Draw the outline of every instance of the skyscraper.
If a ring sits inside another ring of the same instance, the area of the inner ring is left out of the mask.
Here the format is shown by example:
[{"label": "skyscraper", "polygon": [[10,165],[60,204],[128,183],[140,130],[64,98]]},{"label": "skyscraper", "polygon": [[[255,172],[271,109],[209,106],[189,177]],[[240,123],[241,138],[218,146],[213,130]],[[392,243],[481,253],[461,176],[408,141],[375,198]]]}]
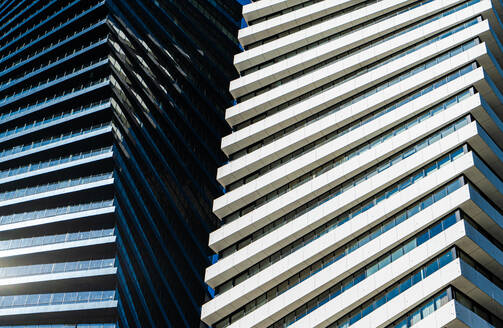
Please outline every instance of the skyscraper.
[{"label": "skyscraper", "polygon": [[503,327],[503,94],[503,47],[502,2],[487,0],[451,0],[417,1],[392,0],[354,1],[309,0],[287,1],[261,0],[243,7],[243,14],[249,26],[240,30],[238,37],[245,50],[233,59],[241,77],[231,82],[230,91],[238,102],[226,110],[226,119],[234,131],[222,139],[222,148],[230,161],[219,168],[217,178],[227,192],[214,201],[214,212],[222,221],[222,227],[211,233],[209,246],[219,253],[219,260],[207,269],[205,278],[217,295],[202,307],[202,320],[216,328],[229,327]]},{"label": "skyscraper", "polygon": [[207,234],[218,227],[219,221],[211,212],[212,201],[224,192],[215,179],[216,169],[227,159],[219,149],[220,139],[231,131],[224,119],[224,109],[232,105],[233,99],[227,89],[228,83],[238,75],[232,65],[233,56],[240,48],[236,37],[242,9],[238,2],[219,0],[153,1],[93,0],[5,0],[0,3],[0,326],[58,324],[54,327],[170,327],[196,327],[200,325],[200,305],[211,296],[204,282],[204,270],[211,262]]}]

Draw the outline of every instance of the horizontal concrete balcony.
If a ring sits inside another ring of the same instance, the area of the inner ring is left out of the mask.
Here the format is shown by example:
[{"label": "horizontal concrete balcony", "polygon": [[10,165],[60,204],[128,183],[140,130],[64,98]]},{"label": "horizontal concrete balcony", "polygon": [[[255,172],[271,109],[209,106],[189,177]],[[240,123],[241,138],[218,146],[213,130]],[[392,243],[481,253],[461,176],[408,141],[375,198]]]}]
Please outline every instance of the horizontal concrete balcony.
[{"label": "horizontal concrete balcony", "polygon": [[0,284],[3,295],[14,295],[22,291],[22,293],[48,293],[56,291],[69,290],[75,291],[88,289],[92,286],[100,286],[100,288],[109,288],[111,283],[116,283],[117,267],[109,267],[107,268],[102,268],[86,270],[79,270],[68,272],[46,273],[42,274],[19,276],[21,277],[0,278]]},{"label": "horizontal concrete balcony", "polygon": [[11,73],[19,69],[23,66],[29,63],[37,60],[41,57],[53,51],[58,50],[66,46],[71,42],[75,40],[84,36],[86,37],[93,34],[107,23],[107,19],[85,26],[79,31],[75,34],[69,35],[59,39],[56,43],[43,47],[38,52],[30,54],[18,62],[14,62],[8,67],[0,73],[0,77],[6,74]]},{"label": "horizontal concrete balcony", "polygon": [[[206,282],[212,286],[218,285],[250,266],[282,248],[343,212],[339,210],[337,205],[334,206],[336,198],[273,231],[207,268],[206,275]],[[400,197],[404,202],[396,200],[392,201],[393,197],[384,201],[382,205],[375,205],[380,209],[376,218],[394,213],[402,206],[409,204],[429,193],[455,176],[463,173],[494,202],[501,204],[503,193],[503,183],[476,155],[471,152],[447,166],[452,168],[445,177],[439,175],[446,170],[441,169],[430,177],[426,177],[423,181],[419,181],[417,186],[412,186],[399,194],[405,195]],[[344,238],[360,234],[378,222],[372,224],[366,222],[360,228],[365,230],[353,231]],[[473,139],[472,144],[479,149],[483,149],[481,138],[477,137]],[[370,209],[368,215],[376,216],[375,209]],[[494,154],[489,156],[490,150],[487,157],[499,158]],[[389,208],[385,212],[383,208]],[[341,242],[349,241],[345,239]]]},{"label": "horizontal concrete balcony", "polygon": [[[267,194],[306,173],[314,170],[321,165],[349,151],[354,146],[371,137],[396,125],[396,121],[403,121],[404,116],[410,117],[411,111],[408,105],[389,116],[384,115],[375,122],[354,130],[306,153],[294,160],[260,176],[250,182],[215,199],[213,206],[214,212],[222,217]],[[503,135],[503,124],[494,112],[478,93],[470,97],[454,105],[448,110],[450,115],[437,116],[424,120],[408,131],[407,137],[412,138],[406,142],[406,146],[419,140],[438,128],[443,126],[469,112],[474,114],[476,120],[480,122],[486,131],[490,131],[494,140],[500,140]],[[387,141],[394,143],[395,147],[392,152],[386,153],[379,158],[368,155],[368,163],[361,161],[352,167],[353,172],[346,171],[342,181],[355,175],[368,168],[383,159],[404,148],[403,144],[394,142],[391,140],[406,140],[404,135],[398,134]],[[373,147],[377,153],[379,148],[385,145],[378,145]],[[499,142],[499,147],[503,146],[503,143]],[[231,209],[226,211],[226,207]]]},{"label": "horizontal concrete balcony", "polygon": [[239,30],[238,39],[242,45],[246,46],[251,43],[262,40],[268,37],[278,34],[287,30],[315,20],[319,18],[339,11],[363,1],[361,0],[354,1],[350,0],[343,0],[336,3],[329,1],[323,1],[300,8],[281,15],[253,25],[245,27]]},{"label": "horizontal concrete balcony", "polygon": [[[64,65],[70,60],[88,53],[94,49],[95,49],[108,43],[108,38],[107,37],[94,42],[83,44],[81,48],[75,51],[76,52],[70,51],[66,52],[61,58],[52,62],[48,65],[45,65],[28,73],[21,77],[15,78],[9,81],[4,81],[4,83],[0,85],[0,91],[7,90],[36,76],[42,73],[49,71],[55,67],[60,65]],[[21,67],[25,61],[29,61],[30,57],[28,57],[21,61],[14,64],[10,67],[0,72],[0,76],[1,76],[14,69],[19,69],[20,65]],[[43,51],[34,54],[35,56],[47,53],[51,47],[47,47],[41,50]]]},{"label": "horizontal concrete balcony", "polygon": [[[475,121],[444,139],[410,156],[380,174],[376,175],[336,197],[341,213],[372,195],[377,193],[401,178],[435,158],[462,144],[466,141],[479,152],[486,154],[485,160],[497,171],[501,166],[501,152],[490,138],[480,139],[487,135]],[[226,224],[210,234],[209,246],[218,251],[225,248],[262,227],[312,199],[330,189],[329,181],[337,181],[340,175],[341,180],[362,160],[357,157],[341,165],[335,170],[328,171],[308,183],[282,195],[268,203],[255,209],[235,220]],[[394,143],[382,148],[383,154],[393,150]],[[321,212],[325,204],[314,208],[314,212]],[[371,157],[370,153],[359,156],[365,160]],[[426,150],[430,150],[426,156]],[[329,202],[335,201],[332,198]]]},{"label": "horizontal concrete balcony", "polygon": [[55,138],[49,142],[44,144],[43,145],[41,141],[38,145],[22,145],[13,150],[11,154],[6,154],[0,157],[0,163],[1,163],[20,158],[26,156],[56,148],[67,145],[87,139],[108,134],[111,133],[112,129],[111,125],[102,125],[104,126],[91,127],[89,131],[77,132],[73,135],[68,135],[62,136],[59,139]]},{"label": "horizontal concrete balcony", "polygon": [[[68,157],[62,158],[58,164],[58,160],[53,160],[47,161],[51,164],[56,163],[53,165],[40,165],[38,168],[35,164],[28,167],[26,166],[21,170],[17,170],[14,167],[9,173],[7,170],[0,172],[0,185],[3,184],[49,173],[55,172],[69,168],[80,167],[78,166],[89,164],[94,162],[113,158],[113,153],[111,147],[108,151],[97,151],[95,155],[92,154],[88,157],[83,155],[81,159],[76,159]],[[4,177],[1,173],[5,173]]]},{"label": "horizontal concrete balcony", "polygon": [[[445,231],[444,238],[433,239],[427,251],[419,249],[422,245],[409,253],[416,252],[423,255],[443,249],[453,244],[457,245],[462,250],[470,255],[497,263],[501,273],[503,261],[502,252],[486,239],[467,222],[462,221],[453,226],[449,232]],[[293,327],[300,327],[307,322],[310,327],[320,327],[336,320],[342,313],[329,309],[330,306],[340,308],[347,307],[348,298],[359,303],[362,301],[362,296],[368,293],[374,294],[379,291],[379,287],[387,276],[404,275],[400,269],[395,270],[391,267],[375,274],[375,281],[368,281],[369,285],[374,285],[375,288],[363,286],[355,286],[355,290],[348,290],[347,298],[335,299],[322,306],[294,324]],[[374,327],[384,325],[391,322],[412,307],[416,306],[424,299],[438,291],[438,286],[434,280],[443,280],[437,275],[434,279],[434,272],[430,279],[426,278],[425,283],[436,285],[433,290],[423,285],[427,293],[417,293],[416,297],[406,293],[413,291],[419,292],[414,287],[421,286],[421,282],[400,295],[355,324],[359,327]],[[466,264],[460,258],[444,267],[446,268],[458,262],[456,271],[461,275],[449,283],[470,296],[484,291],[485,297],[474,297],[478,300],[485,299],[481,303],[487,306],[491,302],[491,298],[498,294],[499,304],[491,306],[491,310],[496,308],[500,314],[503,310],[503,291],[482,275]],[[447,287],[443,283],[440,288]],[[349,307],[342,311],[350,310]],[[315,318],[317,313],[320,318]],[[439,244],[434,246],[435,241]],[[473,290],[478,287],[479,291]],[[398,264],[401,259],[397,259]],[[438,271],[443,272],[443,268]],[[383,274],[380,278],[379,274]]]},{"label": "horizontal concrete balcony", "polygon": [[64,88],[64,83],[69,83],[70,80],[79,78],[79,75],[88,73],[93,70],[100,70],[105,69],[109,66],[109,62],[108,58],[99,61],[91,63],[89,66],[83,67],[78,70],[74,72],[70,72],[62,73],[64,75],[55,79],[39,85],[35,86],[30,86],[27,90],[17,93],[11,95],[0,101],[0,107],[3,106],[11,105],[27,97],[29,97],[45,91],[59,89]]},{"label": "horizontal concrete balcony", "polygon": [[[217,179],[231,182],[252,172],[339,128],[344,126],[390,103],[406,94],[417,90],[468,65],[474,61],[488,55],[488,50],[484,42],[428,69],[397,83],[353,104],[336,110],[332,113],[287,135],[233,161],[220,168],[217,173]],[[255,133],[242,133],[248,139],[244,146],[265,138],[264,133],[272,134],[312,115],[306,107],[299,106],[305,103],[301,102],[255,124],[245,129],[256,129]],[[339,101],[330,102],[324,104],[320,110],[330,108]],[[313,104],[324,94],[305,100]],[[345,94],[344,88],[337,88],[328,91],[336,90],[335,92]],[[372,79],[363,75],[357,78]],[[224,180],[227,175],[232,175]]]},{"label": "horizontal concrete balcony", "polygon": [[91,190],[96,188],[107,187],[113,186],[114,180],[113,176],[110,178],[105,178],[90,182],[83,182],[82,184],[78,184],[66,187],[55,189],[48,189],[47,191],[43,191],[31,194],[24,196],[16,197],[0,201],[0,207],[23,203],[46,198],[54,197],[66,194],[70,194],[76,192],[87,190]]},{"label": "horizontal concrete balcony", "polygon": [[44,118],[39,121],[31,122],[22,127],[16,127],[10,130],[0,132],[0,144],[4,142],[9,141],[46,129],[59,126],[63,124],[71,124],[72,120],[81,118],[110,108],[110,103],[106,101],[106,103],[82,109],[77,109],[73,111],[59,114],[49,118]]},{"label": "horizontal concrete balcony", "polygon": [[[295,50],[302,47],[301,52],[305,52],[305,46],[312,48],[317,47],[316,42],[320,40],[325,40],[331,37],[332,39],[336,37],[338,32],[349,30],[344,32],[346,34],[353,33],[349,29],[383,14],[387,14],[399,7],[407,6],[411,1],[400,2],[396,0],[380,0],[376,3],[366,4],[360,1],[345,1],[334,6],[333,1],[330,6],[332,6],[330,16],[324,17],[318,21],[311,19],[309,26],[305,26],[300,30],[287,31],[283,33],[273,33],[270,39],[255,41],[253,46],[241,53],[235,55],[234,63],[239,72],[244,70],[241,68],[249,69],[254,66],[270,62],[272,58],[286,54],[290,57],[295,55],[290,53],[297,51]],[[264,27],[271,25],[273,28],[285,21],[287,24],[291,22],[284,14],[280,16],[257,24],[244,29],[239,32],[241,34],[247,29],[255,29],[260,28],[267,33]],[[324,1],[304,8],[302,8],[304,12],[313,11],[311,8],[317,7],[320,8],[325,7],[329,1]],[[356,5],[361,8],[352,9],[346,7]],[[295,19],[295,12],[287,14]],[[358,44],[358,40],[352,40],[349,46],[354,43]],[[338,9],[334,11],[337,8],[348,8],[342,12]],[[274,49],[279,51],[275,57]],[[369,40],[376,36],[372,33]],[[366,25],[372,25],[376,23],[370,22]],[[358,28],[364,29],[365,25]],[[357,34],[359,38],[362,34]],[[262,50],[260,53],[256,50]],[[295,24],[299,26],[302,24]]]},{"label": "horizontal concrete balcony", "polygon": [[[328,21],[280,38],[235,55],[234,60],[234,65],[238,71],[242,71],[312,43],[316,42],[345,29],[357,25],[351,20],[356,19],[360,21],[375,18],[383,9],[387,12],[392,8],[405,2],[387,0],[381,3],[370,5],[367,10],[355,16],[350,14],[335,18]],[[463,2],[459,0],[442,0],[442,1],[426,4],[416,9],[411,10],[412,14],[408,13],[385,20],[359,30],[350,34],[352,37],[346,40],[348,46],[355,47],[418,21],[453,6]]]},{"label": "horizontal concrete balcony", "polygon": [[[414,325],[418,328],[468,328],[473,327],[488,328],[492,328],[493,326],[472,311],[468,309],[457,301],[456,300],[452,300]],[[385,327],[384,324],[378,327]]]},{"label": "horizontal concrete balcony", "polygon": [[75,322],[77,320],[81,322],[85,322],[91,318],[99,316],[113,318],[116,313],[118,304],[118,300],[111,300],[107,301],[69,304],[47,305],[1,309],[0,310],[0,324],[22,324],[28,322],[36,322],[41,319],[46,320],[53,318],[54,320],[64,318],[71,322]]},{"label": "horizontal concrete balcony", "polygon": [[[354,238],[379,223],[383,222],[388,216],[388,212],[395,212],[393,206],[388,206],[387,211],[376,209],[360,215],[351,223],[345,224],[331,231],[253,276],[226,292],[218,296],[204,305],[202,310],[203,318],[220,318],[228,314],[288,278],[293,274],[346,244]],[[471,203],[470,192],[474,190],[466,185],[413,216],[402,223],[381,235],[359,249],[339,260],[337,266],[346,268],[342,275],[356,271],[376,257],[380,256],[399,243],[420,231],[427,226],[456,209]],[[241,268],[243,263],[253,260],[253,254],[240,254],[244,257],[248,256],[244,262],[235,261],[236,269]],[[503,219],[500,214],[498,223],[503,225]],[[496,230],[503,234],[502,226]],[[402,201],[391,203],[400,206]],[[423,189],[419,192],[423,195]]]},{"label": "horizontal concrete balcony", "polygon": [[[456,269],[458,276],[449,283],[484,307],[485,310],[489,310],[496,315],[501,316],[502,312],[503,291],[480,273],[461,259],[457,259],[455,263],[459,263]],[[430,280],[427,284],[421,286],[427,290],[423,292],[413,287],[404,293],[403,297],[398,297],[365,318],[354,324],[356,328],[379,327],[385,327],[390,322],[389,317],[396,317],[397,312],[404,309],[410,308],[410,304],[417,301],[420,296],[425,294],[435,288],[436,283]],[[480,317],[466,308],[458,302],[455,314],[460,316],[456,320],[444,318],[446,325],[441,327],[494,327]],[[426,321],[423,323],[419,322],[417,327],[433,327],[426,325],[432,321]],[[451,262],[446,268],[452,264]]]},{"label": "horizontal concrete balcony", "polygon": [[[19,40],[23,40],[23,37],[34,32],[38,27],[38,25],[34,25],[25,30],[1,46],[0,50],[3,51],[14,44],[9,53],[6,52],[0,59],[0,63],[12,63],[15,56],[21,54],[25,56],[27,52],[35,50],[34,48],[38,47],[50,38],[57,38],[58,32],[63,31],[70,26],[76,28],[76,24],[85,24],[83,21],[86,16],[98,12],[106,4],[105,0],[98,3],[93,3],[91,7],[84,8],[84,10],[76,13],[77,14],[70,14],[66,21],[54,24],[56,20],[55,17],[60,16],[55,14],[51,15],[45,22],[52,20],[52,23],[55,27],[28,40],[24,39],[25,43],[20,44]],[[60,13],[71,6],[75,5],[75,3],[70,3],[64,8],[60,8]],[[85,29],[87,25],[82,28]]]},{"label": "horizontal concrete balcony", "polygon": [[[396,212],[391,208],[388,212],[370,210],[368,214],[355,218],[352,224],[335,229],[266,269],[212,300],[203,306],[203,313],[210,317],[221,317],[228,314],[229,308],[236,309],[288,278],[294,273],[324,257],[365,231],[386,219],[390,212]],[[434,222],[456,209],[460,209],[476,220],[478,224],[498,238],[503,237],[503,215],[499,212],[476,190],[470,185],[466,185],[413,216],[340,260],[335,264],[344,268],[342,274],[353,273],[376,258],[417,233]],[[499,272],[492,262],[482,260],[487,267]]]},{"label": "horizontal concrete balcony", "polygon": [[[464,9],[454,15],[449,15],[419,28],[415,29],[384,42],[342,58],[332,63],[287,83],[295,85],[298,89],[302,88],[302,92],[306,92],[324,83],[328,80],[350,73],[360,68],[398,52],[403,49],[419,43],[443,31],[447,31],[455,25],[487,12],[492,12],[491,3],[487,1]],[[240,97],[284,78],[330,58],[347,50],[353,42],[357,42],[360,33],[355,32],[351,34],[326,43],[317,47],[271,65],[232,81],[230,85],[230,91],[234,97]],[[397,0],[381,2],[370,6],[376,6],[380,8],[387,2],[392,6],[396,5]],[[445,42],[453,47],[459,43],[455,38]],[[312,85],[305,85],[302,81],[308,79],[312,81]],[[478,32],[476,28],[470,28],[474,33],[476,37]],[[280,90],[289,89],[282,86]],[[442,47],[440,45],[437,50],[441,51]]]},{"label": "horizontal concrete balcony", "polygon": [[[18,222],[14,222],[7,224],[0,224],[0,233],[29,228],[35,228],[39,226],[47,225],[57,223],[69,223],[93,218],[105,215],[110,215],[115,213],[115,206],[107,206],[102,208],[97,208],[87,209],[83,208],[82,211],[78,211],[74,212],[56,215],[49,215],[46,217],[27,219],[19,220]],[[30,213],[25,213],[27,217]]]},{"label": "horizontal concrete balcony", "polygon": [[[377,69],[342,83],[336,87],[330,87],[290,106],[271,116],[274,117],[279,115],[283,117],[295,109],[299,110],[300,105],[305,106],[296,116],[298,120],[311,115],[329,106],[347,99],[385,80],[389,77],[402,72],[434,56],[438,54],[437,49],[426,47],[394,61],[394,65],[387,64]],[[226,120],[232,126],[247,120],[277,106],[302,95],[310,89],[296,88],[297,82],[293,83],[288,83],[238,104],[226,110]],[[470,59],[476,60],[476,58],[485,54],[484,50],[478,48],[486,48],[478,45],[459,54],[443,58],[441,63],[435,66],[446,66],[453,70],[467,64],[464,61]],[[424,71],[414,72],[414,76],[406,79],[409,84],[414,81],[420,84],[425,73],[439,71],[432,67]],[[390,86],[381,91],[388,93],[394,86]],[[456,67],[449,67],[456,63],[461,65]],[[449,50],[449,44],[443,44]]]},{"label": "horizontal concrete balcony", "polygon": [[[399,111],[402,116],[397,113],[390,114],[389,118],[393,116],[394,121],[384,116],[378,121],[354,130],[304,154],[298,158],[270,172],[264,174],[252,181],[215,199],[213,209],[216,214],[222,217],[269,193],[328,162],[349,151],[357,144],[366,139],[361,136],[373,136],[379,131],[385,131],[396,125],[396,121],[403,121],[403,116],[410,117],[410,112],[403,109]],[[482,106],[481,99],[477,94],[456,104],[442,112],[419,123],[415,126],[398,134],[360,154],[363,160],[351,162],[350,170],[343,169],[344,163],[332,168],[341,172],[340,180],[326,182],[334,185],[339,184],[374,165],[380,161],[391,156],[432,133],[438,129],[458,119],[469,112],[485,112]],[[394,147],[391,151],[382,152],[378,150],[384,147],[389,150],[386,143],[392,143]],[[487,113],[484,122],[490,123]],[[496,135],[503,137],[503,130]]]},{"label": "horizontal concrete balcony", "polygon": [[[299,148],[330,133],[369,112],[367,103],[363,100],[311,123],[252,152],[230,162],[217,170],[217,178],[221,184],[227,185],[294,151]],[[435,95],[441,99],[443,94],[459,88],[473,84],[493,108],[497,108],[502,103],[503,99],[499,90],[495,84],[503,83],[503,71],[495,59],[493,53],[486,48],[488,54],[477,59],[483,67],[475,70],[480,72],[470,72],[461,77],[449,82],[450,87],[442,86],[437,90],[431,91],[425,100],[415,99],[412,104],[407,104],[404,106],[416,106],[425,108],[429,104],[433,103]],[[266,137],[265,133],[268,133],[267,126],[274,128],[274,122],[269,119],[264,119],[265,130],[259,123],[232,134],[228,137],[236,138],[240,134],[246,138],[240,140],[234,141],[250,143],[255,142]],[[377,134],[363,135],[370,138]],[[250,133],[250,129],[255,129],[256,133]],[[361,137],[360,142],[365,141]]]},{"label": "horizontal concrete balcony", "polygon": [[105,237],[95,238],[73,241],[27,247],[0,251],[0,262],[10,265],[17,264],[31,264],[36,257],[38,261],[41,258],[46,258],[49,260],[59,258],[64,259],[72,256],[77,259],[95,254],[100,251],[104,253],[115,248],[116,244],[116,236],[107,236]]},{"label": "horizontal concrete balcony", "polygon": [[[218,181],[225,185],[240,179],[256,170],[277,160],[303,146],[347,126],[354,120],[352,116],[362,117],[361,112],[367,112],[367,104],[362,101],[319,119],[249,154],[234,160],[218,169],[217,176]],[[355,129],[358,136],[351,148],[375,137],[379,134],[411,117],[468,88],[483,77],[482,68],[480,73],[469,72],[402,105],[374,120]],[[356,132],[350,131],[348,135]]]},{"label": "horizontal concrete balcony", "polygon": [[94,82],[72,92],[57,96],[38,103],[33,104],[29,104],[24,107],[13,110],[0,115],[0,124],[4,124],[17,119],[24,116],[49,108],[53,106],[58,105],[67,101],[71,101],[88,93],[109,87],[110,81],[106,78]]},{"label": "horizontal concrete balcony", "polygon": [[243,10],[242,13],[246,21],[254,20],[261,17],[292,7],[298,4],[309,2],[311,0],[271,0],[269,1],[260,1],[252,2],[243,6]]},{"label": "horizontal concrete balcony", "polygon": [[[337,157],[350,149],[361,141],[374,136],[379,132],[395,126],[396,121],[402,122],[403,117],[408,117],[412,113],[417,113],[409,106],[405,106],[394,113],[386,114],[374,122],[356,129],[338,138],[310,151],[295,159],[271,171],[266,173],[246,184],[221,196],[214,201],[214,209],[220,210],[226,206],[232,205],[233,201],[238,203],[240,207],[274,190],[304,174],[313,170],[322,164]],[[459,115],[452,114],[453,120],[458,118],[469,111],[481,125],[491,136],[501,149],[503,146],[503,123],[485,100],[481,98],[480,94],[474,94],[470,99],[466,99],[449,109],[454,113],[460,107],[465,106],[465,110],[459,111]],[[417,126],[418,133],[410,132],[409,136],[416,135],[415,141],[429,133],[436,127],[445,125],[445,123],[433,123],[435,118],[429,118]],[[379,160],[379,158],[374,158],[366,165],[361,161],[359,166],[353,167],[355,174],[360,172]],[[485,88],[485,94],[488,95],[494,92],[489,85],[484,86],[482,82],[477,85]],[[498,101],[492,101],[498,106],[498,102],[503,103],[503,98]],[[354,174],[346,172],[348,178],[354,176]],[[399,151],[402,147],[397,146],[393,151]],[[497,93],[490,95],[497,100]],[[387,157],[393,153],[387,153]]]},{"label": "horizontal concrete balcony", "polygon": [[[319,327],[324,326],[336,320],[355,307],[399,280],[434,257],[439,255],[451,246],[456,245],[470,255],[475,253],[479,256],[484,256],[493,261],[497,261],[501,272],[503,268],[503,252],[499,250],[468,223],[462,220],[423,244],[417,247],[351,288],[316,309],[292,325],[296,327]],[[315,296],[334,285],[339,279],[338,273],[346,272],[347,267],[343,264],[339,266],[334,265],[330,270],[322,270],[316,275],[304,281],[236,322],[230,327],[253,327],[271,324]],[[431,295],[448,285],[444,282],[434,290]],[[456,260],[437,271],[439,272],[455,263],[459,264],[461,260]],[[430,280],[441,280],[433,276],[437,273],[433,273]],[[420,294],[423,299],[428,295]],[[483,241],[482,245],[476,243]],[[427,277],[424,281],[429,281]]]}]

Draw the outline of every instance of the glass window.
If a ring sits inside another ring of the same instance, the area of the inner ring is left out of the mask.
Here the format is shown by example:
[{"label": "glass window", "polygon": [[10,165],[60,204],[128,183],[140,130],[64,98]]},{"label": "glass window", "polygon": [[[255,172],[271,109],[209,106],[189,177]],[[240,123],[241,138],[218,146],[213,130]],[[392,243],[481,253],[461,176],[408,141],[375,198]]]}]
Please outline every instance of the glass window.
[{"label": "glass window", "polygon": [[405,291],[411,287],[412,286],[411,279],[408,279],[404,281],[400,284],[399,289],[400,289],[400,293],[404,292]]},{"label": "glass window", "polygon": [[432,238],[438,234],[442,231],[442,222],[440,222],[431,228],[430,229],[430,238]]},{"label": "glass window", "polygon": [[87,302],[89,301],[90,293],[91,292],[80,292],[78,293],[77,302]]},{"label": "glass window", "polygon": [[[491,322],[491,319],[488,313],[488,312],[485,311],[478,306],[474,306],[474,312],[486,321],[489,322]],[[493,323],[494,325],[494,322]]]},{"label": "glass window", "polygon": [[367,268],[366,272],[367,276],[369,276],[378,271],[378,263],[376,263]]},{"label": "glass window", "polygon": [[414,183],[422,178],[423,178],[423,172],[422,171],[415,174],[414,175],[412,178],[413,182]]},{"label": "glass window", "polygon": [[341,287],[340,284],[336,284],[335,286],[331,287],[329,291],[332,296],[331,297],[331,298],[335,298],[337,296],[342,293]]},{"label": "glass window", "polygon": [[410,217],[414,215],[420,211],[420,204],[418,204],[414,206],[408,210],[407,211],[407,216]]},{"label": "glass window", "polygon": [[[441,306],[445,304],[449,301],[448,297],[447,292],[443,292],[443,293],[436,297],[435,300],[435,308],[437,309],[441,307]],[[457,299],[457,294],[456,297]]]},{"label": "glass window", "polygon": [[453,260],[453,256],[452,251],[450,251],[440,257],[439,260],[439,266],[442,267]]},{"label": "glass window", "polygon": [[354,281],[352,276],[351,276],[347,278],[342,282],[342,291],[345,291],[352,287],[354,285]]},{"label": "glass window", "polygon": [[25,295],[15,295],[14,298],[12,306],[14,307],[19,306],[24,306],[27,300],[27,296]]},{"label": "glass window", "polygon": [[395,287],[386,294],[386,301],[389,301],[398,295],[399,291],[398,287]]},{"label": "glass window", "polygon": [[267,295],[263,294],[257,298],[256,301],[256,307],[258,307],[266,303],[266,296]]},{"label": "glass window", "polygon": [[406,220],[407,218],[407,216],[405,212],[403,213],[402,213],[395,217],[395,225],[397,225]]},{"label": "glass window", "polygon": [[65,293],[64,298],[64,303],[69,303],[76,302],[77,298],[77,292],[73,292],[69,293]]},{"label": "glass window", "polygon": [[389,255],[379,261],[379,269],[381,269],[387,265],[391,262],[391,255]]},{"label": "glass window", "polygon": [[241,310],[237,312],[232,315],[230,319],[232,323],[233,322],[234,322],[238,320],[244,316],[244,312],[245,311]]},{"label": "glass window", "polygon": [[409,326],[411,326],[417,323],[421,320],[421,311],[419,310],[417,310],[409,316]]},{"label": "glass window", "polygon": [[53,295],[51,303],[54,304],[62,304],[63,302],[64,297],[64,293],[55,293]]},{"label": "glass window", "polygon": [[358,284],[358,283],[366,278],[366,275],[364,270],[362,270],[354,274],[354,284]]},{"label": "glass window", "polygon": [[374,302],[374,309],[376,309],[383,305],[386,301],[386,297],[384,296],[381,297]]},{"label": "glass window", "polygon": [[371,304],[364,307],[362,311],[361,316],[364,317],[369,314],[369,313],[373,311],[373,305],[371,302]]},{"label": "glass window", "polygon": [[416,239],[414,239],[410,241],[403,246],[404,252],[405,253],[407,253],[416,247]]},{"label": "glass window", "polygon": [[421,202],[422,206],[423,209],[429,207],[432,203],[433,205],[433,196],[430,196],[428,197]]},{"label": "glass window", "polygon": [[392,253],[391,257],[392,255],[392,261],[395,261],[404,254],[403,252],[403,248],[400,248],[396,250]]},{"label": "glass window", "polygon": [[434,306],[434,305],[433,301],[431,301],[429,302],[421,308],[421,313],[423,318],[427,317],[429,315],[435,311]]},{"label": "glass window", "polygon": [[354,313],[350,319],[350,320],[349,324],[351,325],[355,323],[360,320],[362,316],[361,315],[361,311],[359,310],[355,313]]},{"label": "glass window", "polygon": [[394,188],[386,192],[386,198],[388,198],[398,191],[398,186],[395,186]]},{"label": "glass window", "polygon": [[38,303],[39,295],[37,294],[35,295],[28,295],[27,301],[26,304],[28,306],[32,306],[37,304]]},{"label": "glass window", "polygon": [[462,185],[460,180],[458,178],[456,181],[448,185],[447,190],[447,191],[449,194],[455,190],[456,190]]},{"label": "glass window", "polygon": [[442,189],[435,193],[434,196],[435,201],[438,201],[446,196],[447,193],[445,188],[442,188]]},{"label": "glass window", "polygon": [[1,307],[11,307],[13,303],[14,299],[14,296],[3,296],[1,299]]},{"label": "glass window", "polygon": [[278,293],[282,293],[288,289],[288,281],[285,281],[279,285],[278,288]]},{"label": "glass window", "polygon": [[457,222],[456,213],[452,214],[447,218],[443,220],[442,225],[444,230],[451,226]]},{"label": "glass window", "polygon": [[429,233],[430,232],[426,231],[416,238],[416,242],[418,246],[421,245],[429,239]]},{"label": "glass window", "polygon": [[[441,158],[438,162],[438,167],[440,168],[444,166],[445,165],[450,162],[449,157],[446,156],[446,157]],[[451,132],[452,131],[447,131],[442,134],[447,134]]]},{"label": "glass window", "polygon": [[433,273],[438,270],[439,266],[438,267],[438,262],[435,260],[427,266],[424,270],[425,277],[427,277]]},{"label": "glass window", "polygon": [[429,174],[433,171],[436,170],[436,164],[434,163],[430,165],[425,169],[425,176]]},{"label": "glass window", "polygon": [[51,294],[44,294],[40,295],[38,304],[41,305],[46,305],[50,303],[51,299]]}]

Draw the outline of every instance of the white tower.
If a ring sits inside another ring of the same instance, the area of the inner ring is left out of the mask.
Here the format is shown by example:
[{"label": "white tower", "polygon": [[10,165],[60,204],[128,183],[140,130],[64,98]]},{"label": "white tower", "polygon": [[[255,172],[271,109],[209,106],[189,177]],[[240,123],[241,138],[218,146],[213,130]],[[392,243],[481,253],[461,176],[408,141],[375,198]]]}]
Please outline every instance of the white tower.
[{"label": "white tower", "polygon": [[219,260],[207,269],[206,282],[216,290],[216,296],[202,307],[202,320],[213,327],[368,327],[503,327],[503,64],[503,6],[501,0],[440,0],[416,1],[394,0],[261,0],[245,6],[242,12],[249,26],[240,31],[239,38],[245,50],[234,58],[241,77],[231,83],[230,90],[238,103],[227,110],[226,117],[234,132],[222,139],[222,147],[230,162],[218,170],[218,179],[228,192],[214,202],[214,213],[222,219],[222,227],[210,234],[210,247],[219,253]]}]

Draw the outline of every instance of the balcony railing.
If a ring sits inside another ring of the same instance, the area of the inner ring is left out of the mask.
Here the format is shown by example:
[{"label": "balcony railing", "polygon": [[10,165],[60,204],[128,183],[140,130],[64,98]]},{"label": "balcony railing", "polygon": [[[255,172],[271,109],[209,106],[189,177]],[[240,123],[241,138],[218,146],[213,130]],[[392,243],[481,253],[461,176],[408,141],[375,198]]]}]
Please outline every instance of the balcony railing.
[{"label": "balcony railing", "polygon": [[33,237],[17,239],[5,240],[0,241],[0,251],[4,251],[14,249],[18,249],[30,247],[41,246],[53,244],[73,242],[75,241],[88,240],[105,237],[109,237],[114,235],[114,227],[109,229],[104,229],[83,231],[52,235],[48,235]]},{"label": "balcony railing", "polygon": [[5,278],[21,277],[26,276],[39,275],[57,273],[93,270],[107,268],[111,268],[115,266],[115,258],[109,259],[96,259],[80,261],[40,264],[10,267],[0,267],[0,279]]},{"label": "balcony railing", "polygon": [[67,206],[28,212],[17,213],[8,215],[0,216],[0,225],[3,225],[26,221],[39,219],[69,214],[87,211],[111,207],[114,205],[114,200],[106,200],[102,201],[94,202],[84,204],[72,205]]},{"label": "balcony railing", "polygon": [[80,177],[76,179],[69,179],[64,181],[60,181],[43,185],[40,185],[32,187],[18,189],[1,193],[0,194],[0,201],[4,201],[6,200],[34,195],[40,193],[62,189],[104,180],[111,179],[114,173],[110,172],[86,177]]}]

